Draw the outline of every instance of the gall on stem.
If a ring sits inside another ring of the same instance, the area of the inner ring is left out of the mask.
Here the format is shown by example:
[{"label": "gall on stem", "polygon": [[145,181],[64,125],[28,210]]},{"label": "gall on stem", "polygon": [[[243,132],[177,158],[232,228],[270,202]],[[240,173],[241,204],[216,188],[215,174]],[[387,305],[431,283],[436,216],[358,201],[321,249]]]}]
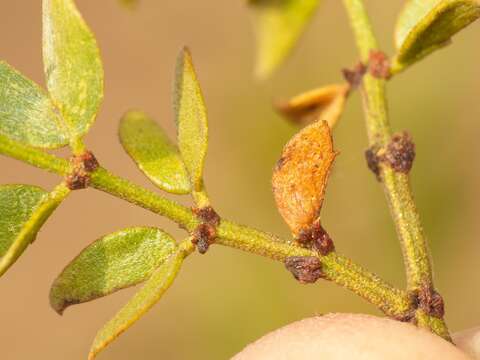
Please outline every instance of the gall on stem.
[{"label": "gall on stem", "polygon": [[291,139],[284,148],[282,155],[274,171],[272,182],[274,195],[279,212],[293,233],[300,246],[316,250],[322,255],[326,255],[334,250],[333,242],[321,225],[320,218],[320,213],[323,203],[328,178],[335,158],[337,154],[333,148],[333,142],[330,128],[326,121],[318,121],[304,128]]}]

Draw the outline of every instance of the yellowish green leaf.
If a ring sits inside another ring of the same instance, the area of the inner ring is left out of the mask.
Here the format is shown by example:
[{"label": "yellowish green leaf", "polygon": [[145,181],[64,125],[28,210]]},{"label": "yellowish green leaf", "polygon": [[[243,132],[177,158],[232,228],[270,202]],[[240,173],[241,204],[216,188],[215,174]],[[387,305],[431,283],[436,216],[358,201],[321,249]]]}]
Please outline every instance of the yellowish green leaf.
[{"label": "yellowish green leaf", "polygon": [[66,121],[70,126],[73,138],[77,139],[86,133],[94,121],[103,97],[103,87],[104,77],[101,59],[95,38],[78,11],[73,0],[43,0],[43,46],[44,64],[47,81],[47,86],[51,96]]},{"label": "yellowish green leaf", "polygon": [[317,121],[325,120],[332,129],[339,119],[343,112],[350,87],[346,84],[334,84],[306,92],[295,97],[286,102],[277,104],[277,108],[280,113],[295,123],[303,125],[307,125]]},{"label": "yellowish green leaf", "polygon": [[185,47],[180,54],[177,61],[174,101],[175,118],[178,130],[178,147],[187,169],[193,190],[197,191],[201,191],[202,187],[202,180],[204,163],[208,145],[208,132],[207,113],[201,89],[194,68],[190,51]]},{"label": "yellowish green leaf", "polygon": [[70,191],[62,184],[49,194],[38,187],[23,185],[9,185],[0,187],[0,276],[4,274],[10,267],[17,260],[27,247],[31,243],[35,240],[37,233],[52,213],[59,205]]},{"label": "yellowish green leaf", "polygon": [[272,182],[275,200],[280,213],[295,235],[310,227],[319,217],[324,198],[328,177],[336,155],[333,147],[333,143],[329,126],[326,121],[318,121],[304,128],[291,139],[284,148],[282,155],[274,171]]},{"label": "yellowish green leaf", "polygon": [[289,54],[292,49],[305,29],[318,5],[320,0],[250,0],[249,2],[254,14],[254,24],[257,42],[257,54],[256,73],[261,78],[266,78],[280,65]]},{"label": "yellowish green leaf", "polygon": [[151,277],[145,284],[134,296],[98,333],[91,348],[89,356],[89,360],[93,360],[96,356],[101,351],[131,326],[151,308],[159,301],[162,296],[171,285],[180,269],[186,254],[180,249],[155,271]]},{"label": "yellowish green leaf", "polygon": [[86,248],[71,262],[66,267],[53,283],[50,293],[50,304],[60,315],[70,305],[87,302],[110,294],[114,292],[137,284],[144,281],[163,263],[174,253],[177,246],[174,240],[166,233],[158,229],[137,227],[123,230],[103,237],[96,241]]},{"label": "yellowish green leaf", "polygon": [[5,62],[0,62],[0,133],[11,139],[24,144],[36,147],[47,148],[57,148],[68,144],[68,135],[67,130],[49,97],[39,86],[24,76]]},{"label": "yellowish green leaf", "polygon": [[147,115],[142,112],[136,111],[130,111],[121,119],[119,134],[122,144],[127,152],[151,181],[160,188],[170,193],[183,194],[190,193],[191,189],[190,180],[184,163],[180,155],[176,146],[172,144],[160,126]]},{"label": "yellowish green leaf", "polygon": [[398,20],[395,32],[395,41],[397,50],[397,54],[392,65],[392,72],[397,72],[428,55],[434,51],[447,45],[450,41],[452,36],[480,17],[480,1],[476,0],[408,0]]}]

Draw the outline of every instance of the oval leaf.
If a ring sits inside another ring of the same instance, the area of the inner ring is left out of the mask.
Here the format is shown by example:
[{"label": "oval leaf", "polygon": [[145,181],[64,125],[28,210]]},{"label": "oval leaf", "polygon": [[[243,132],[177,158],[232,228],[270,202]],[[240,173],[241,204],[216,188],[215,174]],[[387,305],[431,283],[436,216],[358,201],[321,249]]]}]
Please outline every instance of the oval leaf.
[{"label": "oval leaf", "polygon": [[207,113],[203,97],[193,64],[191,55],[188,49],[184,48],[180,54],[177,61],[174,101],[175,118],[178,130],[178,146],[191,180],[192,188],[196,191],[202,190],[202,179],[203,169],[208,143],[208,132]]},{"label": "oval leaf", "polygon": [[89,360],[93,360],[100,351],[101,351],[131,326],[152,307],[159,301],[162,296],[171,285],[180,269],[186,254],[182,250],[178,250],[164,263],[153,273],[151,277],[139,291],[134,296],[97,334],[90,351]]},{"label": "oval leaf", "polygon": [[392,66],[392,71],[397,72],[402,70],[406,67],[449,43],[451,37],[474,21],[480,17],[480,1],[476,0],[409,0],[406,4],[398,20],[395,33],[395,41],[398,52]]},{"label": "oval leaf", "polygon": [[0,276],[4,274],[10,267],[20,256],[30,243],[34,241],[39,230],[69,192],[68,188],[61,184],[53,191],[50,194],[37,187],[24,185],[9,185],[0,187]]},{"label": "oval leaf", "polygon": [[295,97],[284,103],[277,104],[277,108],[280,113],[295,123],[303,125],[307,125],[317,121],[325,120],[329,124],[330,128],[334,127],[343,112],[350,87],[346,84],[334,84],[306,92]]},{"label": "oval leaf", "polygon": [[319,216],[323,202],[325,190],[329,174],[336,154],[333,148],[333,144],[329,126],[324,120],[312,124],[304,128],[289,141],[283,151],[282,156],[277,165],[274,172],[272,182],[275,199],[280,213],[295,235],[297,235],[303,230],[309,227]]},{"label": "oval leaf", "polygon": [[0,62],[0,133],[11,139],[31,146],[45,148],[57,148],[68,144],[68,134],[60,116],[56,113],[56,109],[47,95],[40,87],[17,71],[5,62]]},{"label": "oval leaf", "polygon": [[103,98],[103,69],[97,44],[94,36],[82,18],[72,0],[43,0],[43,48],[44,64],[47,81],[47,86],[52,98],[66,121],[69,125],[74,138],[80,137],[86,133],[95,119],[98,109]]},{"label": "oval leaf", "polygon": [[266,78],[280,65],[290,52],[303,32],[319,3],[319,0],[251,0],[249,1],[254,13],[254,24],[257,42],[257,55],[256,74],[261,78]]},{"label": "oval leaf", "polygon": [[171,193],[182,194],[188,194],[191,189],[189,177],[182,159],[176,146],[172,144],[160,126],[145,114],[138,111],[131,111],[124,116],[121,121],[119,133],[121,142],[127,152],[151,181],[160,188]]},{"label": "oval leaf", "polygon": [[110,294],[118,290],[135,285],[147,279],[157,267],[169,258],[176,248],[176,243],[169,235],[158,229],[137,227],[123,230],[106,236],[96,241],[82,251],[63,271],[53,283],[50,293],[50,304],[60,315],[68,306],[93,300]]}]

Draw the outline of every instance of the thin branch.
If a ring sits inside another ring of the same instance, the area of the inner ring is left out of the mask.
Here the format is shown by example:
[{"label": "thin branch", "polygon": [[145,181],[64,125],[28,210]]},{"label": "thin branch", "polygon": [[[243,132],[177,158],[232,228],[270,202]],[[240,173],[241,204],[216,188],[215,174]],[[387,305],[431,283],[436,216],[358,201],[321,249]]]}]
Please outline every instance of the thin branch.
[{"label": "thin branch", "polygon": [[34,166],[59,175],[64,176],[68,174],[71,170],[71,166],[67,160],[55,156],[39,150],[13,141],[1,135],[0,136],[0,153],[5,155],[22,161]]},{"label": "thin branch", "polygon": [[[383,185],[402,248],[407,273],[408,291],[413,294],[427,288],[434,292],[433,284],[432,267],[428,251],[427,243],[413,197],[408,174],[396,171],[388,164],[381,161],[378,165],[379,177]],[[367,73],[363,79],[362,94],[370,149],[379,149],[385,152],[392,140],[391,129],[388,119],[386,96],[386,79],[377,78]],[[373,51],[378,51],[377,43],[364,5],[362,0],[344,0],[344,4],[349,16],[361,57],[363,62],[367,63]],[[448,329],[443,319],[437,319],[433,322],[432,316],[426,315],[431,321],[419,321],[418,315],[416,321],[445,338],[449,339]],[[434,323],[435,327],[428,325]]]},{"label": "thin branch", "polygon": [[[320,260],[324,277],[354,292],[382,310],[386,315],[396,318],[405,318],[411,310],[411,299],[407,293],[393,287],[379,278],[343,256],[333,253],[326,256],[321,256],[316,252],[282,240],[270,234],[237,224],[231,221],[222,219],[217,229],[217,243],[283,262],[289,257],[316,257]],[[200,224],[192,209],[178,204],[159,195],[112,174],[104,168],[99,168],[91,174],[90,186],[173,220],[190,233]],[[0,137],[0,153],[10,156],[46,170],[64,176],[68,175],[70,166],[68,161],[32,148],[26,147]]]}]

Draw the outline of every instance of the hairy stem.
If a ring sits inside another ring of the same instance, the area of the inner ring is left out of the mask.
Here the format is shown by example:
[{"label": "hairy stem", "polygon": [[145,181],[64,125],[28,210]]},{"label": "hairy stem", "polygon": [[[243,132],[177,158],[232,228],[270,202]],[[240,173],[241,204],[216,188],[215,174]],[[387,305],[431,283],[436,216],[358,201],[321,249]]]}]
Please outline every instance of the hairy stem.
[{"label": "hairy stem", "polygon": [[91,174],[91,182],[90,186],[97,189],[105,192],[151,211],[159,215],[167,217],[178,224],[186,230],[192,232],[199,223],[191,209],[176,203],[142,187],[134,184],[129,181],[112,174],[104,168],[100,168]]},{"label": "hairy stem", "polygon": [[[380,163],[379,173],[400,241],[406,267],[407,275],[408,291],[413,294],[423,288],[433,288],[433,282],[432,267],[427,243],[413,197],[408,174],[395,171],[391,166]],[[385,150],[392,140],[391,129],[388,118],[386,95],[386,83],[384,79],[376,78],[367,73],[363,78],[362,95],[366,119],[367,130],[370,147]],[[371,51],[378,51],[378,45],[372,30],[371,24],[362,0],[344,0],[344,4],[349,16],[361,57],[364,64],[369,62]],[[445,338],[449,339],[449,333],[444,321],[422,313],[422,320],[416,315],[416,320],[420,326],[426,327]]]},{"label": "hairy stem", "polygon": [[13,141],[1,135],[0,136],[0,153],[5,155],[25,162],[36,167],[64,176],[68,174],[71,170],[71,167],[68,161],[47,153]]},{"label": "hairy stem", "polygon": [[[334,282],[354,292],[382,310],[388,316],[398,318],[405,318],[411,309],[411,299],[407,292],[395,288],[348,259],[336,253],[332,253],[326,256],[321,256],[316,252],[282,240],[270,234],[241,225],[228,220],[222,219],[217,228],[217,243],[283,262],[289,257],[295,256],[318,257],[322,265],[322,270],[326,279]],[[189,232],[193,231],[200,223],[193,211],[189,208],[167,199],[154,192],[143,188],[117,176],[100,167],[91,174],[90,186],[105,192],[168,218],[175,222]],[[0,137],[0,153],[10,156],[46,170],[64,176],[69,175],[70,165],[68,161],[32,148],[26,147]]]}]

